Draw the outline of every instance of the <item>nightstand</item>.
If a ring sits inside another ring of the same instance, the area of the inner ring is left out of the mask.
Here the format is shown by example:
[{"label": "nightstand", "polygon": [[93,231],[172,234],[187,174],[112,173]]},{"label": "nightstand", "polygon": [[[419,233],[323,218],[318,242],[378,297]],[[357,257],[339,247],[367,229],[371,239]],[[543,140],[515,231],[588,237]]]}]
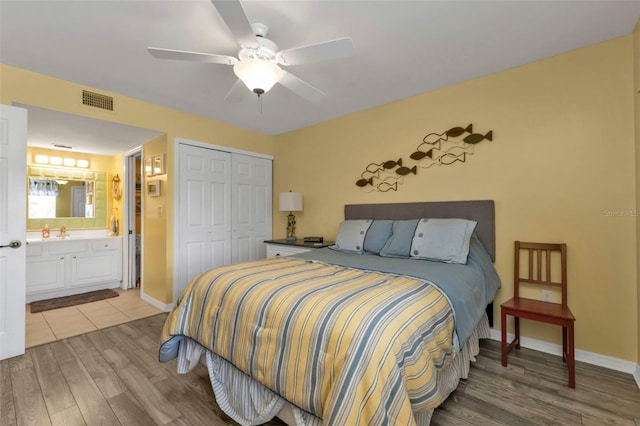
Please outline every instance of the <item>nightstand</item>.
[{"label": "nightstand", "polygon": [[292,240],[280,239],[278,240],[270,240],[264,241],[267,247],[267,258],[282,256],[287,256],[307,252],[314,249],[330,246],[335,243],[332,241],[325,241],[321,243],[305,243],[302,239]]}]

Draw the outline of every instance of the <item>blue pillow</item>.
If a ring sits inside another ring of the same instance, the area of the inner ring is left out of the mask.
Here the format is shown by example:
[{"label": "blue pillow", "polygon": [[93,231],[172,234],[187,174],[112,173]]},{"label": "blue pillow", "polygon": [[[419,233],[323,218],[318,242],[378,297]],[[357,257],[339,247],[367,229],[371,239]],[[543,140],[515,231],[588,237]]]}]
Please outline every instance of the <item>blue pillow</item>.
[{"label": "blue pillow", "polygon": [[330,247],[336,250],[355,253],[363,253],[364,247],[364,241],[367,231],[373,220],[346,220],[341,223],[335,244]]},{"label": "blue pillow", "polygon": [[364,240],[364,251],[378,255],[392,234],[393,220],[374,220],[368,230]]},{"label": "blue pillow", "polygon": [[412,241],[419,219],[413,219],[411,220],[400,220],[394,221],[392,229],[393,231],[391,238],[386,242],[383,248],[380,252],[380,256],[387,257],[406,258],[410,258],[410,253]]},{"label": "blue pillow", "polygon": [[439,261],[447,263],[451,263],[466,264],[469,251],[470,238],[475,229],[477,222],[464,219],[421,219],[416,228],[411,247],[411,258]]}]

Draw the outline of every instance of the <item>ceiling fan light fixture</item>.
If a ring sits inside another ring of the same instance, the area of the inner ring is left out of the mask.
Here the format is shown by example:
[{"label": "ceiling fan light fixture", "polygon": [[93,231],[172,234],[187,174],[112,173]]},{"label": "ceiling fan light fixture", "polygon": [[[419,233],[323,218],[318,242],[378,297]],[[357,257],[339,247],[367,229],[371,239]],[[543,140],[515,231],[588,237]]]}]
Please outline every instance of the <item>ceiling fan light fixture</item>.
[{"label": "ceiling fan light fixture", "polygon": [[281,79],[284,73],[280,67],[275,63],[258,59],[248,58],[241,60],[233,66],[234,72],[239,79],[246,85],[249,90],[259,95],[267,92]]}]

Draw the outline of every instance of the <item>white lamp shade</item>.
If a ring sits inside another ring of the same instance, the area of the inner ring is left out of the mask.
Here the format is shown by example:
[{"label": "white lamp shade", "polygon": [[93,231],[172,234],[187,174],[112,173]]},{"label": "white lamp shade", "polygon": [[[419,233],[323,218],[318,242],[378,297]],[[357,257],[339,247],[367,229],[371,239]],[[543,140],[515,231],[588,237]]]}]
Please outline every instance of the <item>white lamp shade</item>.
[{"label": "white lamp shade", "polygon": [[253,59],[242,59],[234,65],[234,72],[252,92],[259,88],[266,93],[283,77],[283,70],[276,64],[265,60]]},{"label": "white lamp shade", "polygon": [[279,211],[303,211],[303,201],[301,193],[291,192],[281,192],[279,195]]}]

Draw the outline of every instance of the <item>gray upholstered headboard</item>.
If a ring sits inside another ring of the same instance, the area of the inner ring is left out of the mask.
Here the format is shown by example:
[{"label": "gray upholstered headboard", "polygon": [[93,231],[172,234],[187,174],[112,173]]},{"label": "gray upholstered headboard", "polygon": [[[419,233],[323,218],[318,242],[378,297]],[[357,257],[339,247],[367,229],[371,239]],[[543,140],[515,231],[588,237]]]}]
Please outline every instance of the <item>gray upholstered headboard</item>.
[{"label": "gray upholstered headboard", "polygon": [[345,219],[386,219],[401,220],[425,218],[460,218],[477,221],[478,225],[475,232],[489,254],[492,260],[495,261],[495,208],[493,200],[476,200],[470,201],[424,202],[345,205]]}]

